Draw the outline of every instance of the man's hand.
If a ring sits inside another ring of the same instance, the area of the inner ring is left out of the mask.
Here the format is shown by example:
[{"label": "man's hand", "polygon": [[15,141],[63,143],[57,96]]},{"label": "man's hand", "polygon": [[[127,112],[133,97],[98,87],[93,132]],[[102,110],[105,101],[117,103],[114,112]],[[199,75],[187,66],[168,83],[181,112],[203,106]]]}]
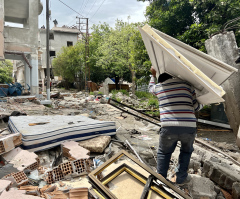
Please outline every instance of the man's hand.
[{"label": "man's hand", "polygon": [[150,70],[154,78],[155,76],[156,78],[156,71],[153,67],[152,65]]}]

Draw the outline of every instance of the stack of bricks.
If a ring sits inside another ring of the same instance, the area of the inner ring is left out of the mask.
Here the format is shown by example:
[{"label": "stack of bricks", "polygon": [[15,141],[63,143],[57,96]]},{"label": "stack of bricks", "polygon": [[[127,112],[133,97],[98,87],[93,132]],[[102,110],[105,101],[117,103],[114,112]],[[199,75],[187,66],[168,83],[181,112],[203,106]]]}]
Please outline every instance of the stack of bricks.
[{"label": "stack of bricks", "polygon": [[72,162],[65,162],[67,163],[62,163],[60,166],[61,169],[64,176],[69,175],[67,174],[72,174],[73,172]]},{"label": "stack of bricks", "polygon": [[0,154],[4,153],[5,152],[5,148],[3,142],[4,141],[0,141]]},{"label": "stack of bricks", "polygon": [[13,133],[15,134],[10,134],[5,136],[1,136],[0,139],[0,155],[8,152],[12,150],[16,147],[22,144],[22,139],[21,139],[22,137],[20,133]]},{"label": "stack of bricks", "polygon": [[20,172],[8,174],[8,175],[4,177],[7,181],[8,178],[13,178],[15,181],[18,187],[25,185],[29,184],[28,183],[28,178],[24,172],[22,171],[20,171]]},{"label": "stack of bricks", "polygon": [[28,166],[26,169],[33,170],[31,171],[38,169],[39,167],[40,162],[39,158],[36,158],[36,162]]},{"label": "stack of bricks", "polygon": [[60,180],[64,179],[65,176],[73,174],[78,175],[84,175],[90,172],[90,168],[92,163],[89,159],[81,159],[79,160],[75,160],[60,164],[60,165],[52,170],[47,172],[47,176],[46,180],[48,184],[52,184],[53,183],[56,181],[60,181]]}]

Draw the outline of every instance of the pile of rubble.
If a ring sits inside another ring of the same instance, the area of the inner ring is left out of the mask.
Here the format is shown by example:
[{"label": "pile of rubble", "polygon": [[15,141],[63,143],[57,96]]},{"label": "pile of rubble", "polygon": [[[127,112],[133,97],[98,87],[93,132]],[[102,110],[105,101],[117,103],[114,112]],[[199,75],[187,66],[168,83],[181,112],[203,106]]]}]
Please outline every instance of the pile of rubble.
[{"label": "pile of rubble", "polygon": [[[92,95],[82,92],[63,93],[57,92],[52,95],[52,104],[48,106],[41,105],[42,100],[32,97],[4,98],[1,103],[0,144],[0,192],[1,198],[8,198],[14,196],[21,198],[45,198],[49,199],[80,198],[138,198],[152,194],[152,198],[162,198],[161,192],[172,198],[215,198],[220,199],[230,197],[236,199],[240,198],[240,175],[239,150],[230,144],[224,145],[208,141],[212,146],[219,147],[216,151],[197,141],[194,145],[194,150],[189,167],[189,172],[194,179],[184,188],[185,192],[159,176],[156,172],[156,160],[159,135],[157,134],[159,127],[135,117],[113,107],[107,103],[112,94],[106,96],[96,93]],[[116,125],[112,136],[101,134],[93,127],[94,134],[82,139],[76,139],[77,132],[74,126],[80,126],[86,124],[79,118],[85,117],[89,121],[102,122],[107,121]],[[133,95],[127,96],[117,92],[115,98],[125,104],[142,109],[150,108],[147,103]],[[55,132],[56,139],[49,139],[41,143],[48,147],[38,151],[36,147],[31,147],[25,150],[23,144],[28,138],[32,145],[37,145],[36,135],[43,133],[42,138],[47,133]],[[178,160],[179,148],[177,148],[171,159],[168,179],[174,182]],[[58,136],[64,129],[72,128],[74,137]],[[49,119],[65,116],[70,118],[69,120]],[[134,159],[121,149],[132,152]],[[56,129],[45,131],[49,125]],[[32,118],[29,122],[24,117]],[[149,187],[145,186],[149,180]],[[21,121],[26,121],[22,126]]]}]

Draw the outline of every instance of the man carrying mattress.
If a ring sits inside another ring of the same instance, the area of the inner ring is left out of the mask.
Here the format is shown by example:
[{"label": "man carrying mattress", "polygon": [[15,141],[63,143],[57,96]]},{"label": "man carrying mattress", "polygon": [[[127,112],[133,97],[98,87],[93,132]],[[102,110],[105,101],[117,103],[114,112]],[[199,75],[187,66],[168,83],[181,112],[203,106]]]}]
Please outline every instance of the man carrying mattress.
[{"label": "man carrying mattress", "polygon": [[161,74],[158,78],[158,84],[155,84],[156,77],[156,73],[155,68],[151,67],[152,74],[149,85],[149,91],[158,97],[159,104],[161,127],[160,133],[159,146],[157,156],[157,172],[165,178],[167,177],[167,172],[169,168],[169,164],[171,156],[175,149],[178,141],[182,142],[181,143],[180,153],[178,162],[178,166],[176,174],[176,183],[180,185],[186,184],[191,181],[191,176],[187,172],[192,152],[193,152],[193,144],[196,134],[196,121],[195,112],[199,110],[202,106],[197,102],[196,97],[195,90],[189,83],[177,78],[174,78],[170,75],[166,73]]}]

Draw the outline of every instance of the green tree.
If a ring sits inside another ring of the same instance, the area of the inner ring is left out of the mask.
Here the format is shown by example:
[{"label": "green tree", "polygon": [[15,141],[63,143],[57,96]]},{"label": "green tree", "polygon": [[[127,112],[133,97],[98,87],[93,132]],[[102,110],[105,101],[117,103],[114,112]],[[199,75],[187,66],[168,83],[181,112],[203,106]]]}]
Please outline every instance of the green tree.
[{"label": "green tree", "polygon": [[103,68],[100,66],[96,64],[96,63],[101,55],[98,54],[97,50],[101,42],[105,36],[106,35],[110,33],[111,29],[111,27],[106,23],[101,24],[101,23],[96,25],[95,24],[91,27],[92,31],[89,42],[89,46],[90,52],[89,51],[90,56],[89,57],[90,73],[90,77],[91,81],[95,82],[99,84],[104,81],[107,77],[111,76],[111,72],[105,68]]},{"label": "green tree", "polygon": [[149,59],[137,27],[138,24],[131,23],[131,24],[124,22],[120,20],[116,20],[115,28],[108,32],[108,34],[105,34],[98,48],[98,60],[96,63],[97,65],[103,67],[101,68],[107,69],[114,74],[124,79],[125,80],[129,80],[127,75],[130,71],[131,75],[131,81],[133,85],[132,88],[132,92],[135,93],[136,75],[139,71],[143,72],[142,68],[147,66],[147,63],[149,63]]},{"label": "green tree", "polygon": [[[146,10],[146,15],[148,19],[148,23],[153,27],[190,45],[202,51],[206,52],[204,44],[205,40],[209,38],[213,34],[220,31],[224,30],[223,25],[230,20],[234,19],[239,17],[240,9],[240,0],[207,0],[209,1],[190,0],[148,0],[150,3]],[[239,28],[234,27],[234,28],[228,30],[234,30],[236,37],[238,45],[240,45],[240,33],[238,32]],[[146,1],[144,0],[137,0],[140,1]]]},{"label": "green tree", "polygon": [[12,78],[13,66],[11,61],[7,60],[3,61],[0,61],[0,83],[11,83],[13,79]]},{"label": "green tree", "polygon": [[62,77],[65,81],[65,88],[69,88],[69,83],[72,83],[78,80],[76,79],[80,76],[81,72],[85,70],[85,54],[83,54],[85,48],[85,44],[78,42],[76,45],[68,47],[64,47],[62,48],[60,53],[58,53],[56,58],[54,60],[53,58],[53,63],[54,73],[59,76],[63,76]]}]

